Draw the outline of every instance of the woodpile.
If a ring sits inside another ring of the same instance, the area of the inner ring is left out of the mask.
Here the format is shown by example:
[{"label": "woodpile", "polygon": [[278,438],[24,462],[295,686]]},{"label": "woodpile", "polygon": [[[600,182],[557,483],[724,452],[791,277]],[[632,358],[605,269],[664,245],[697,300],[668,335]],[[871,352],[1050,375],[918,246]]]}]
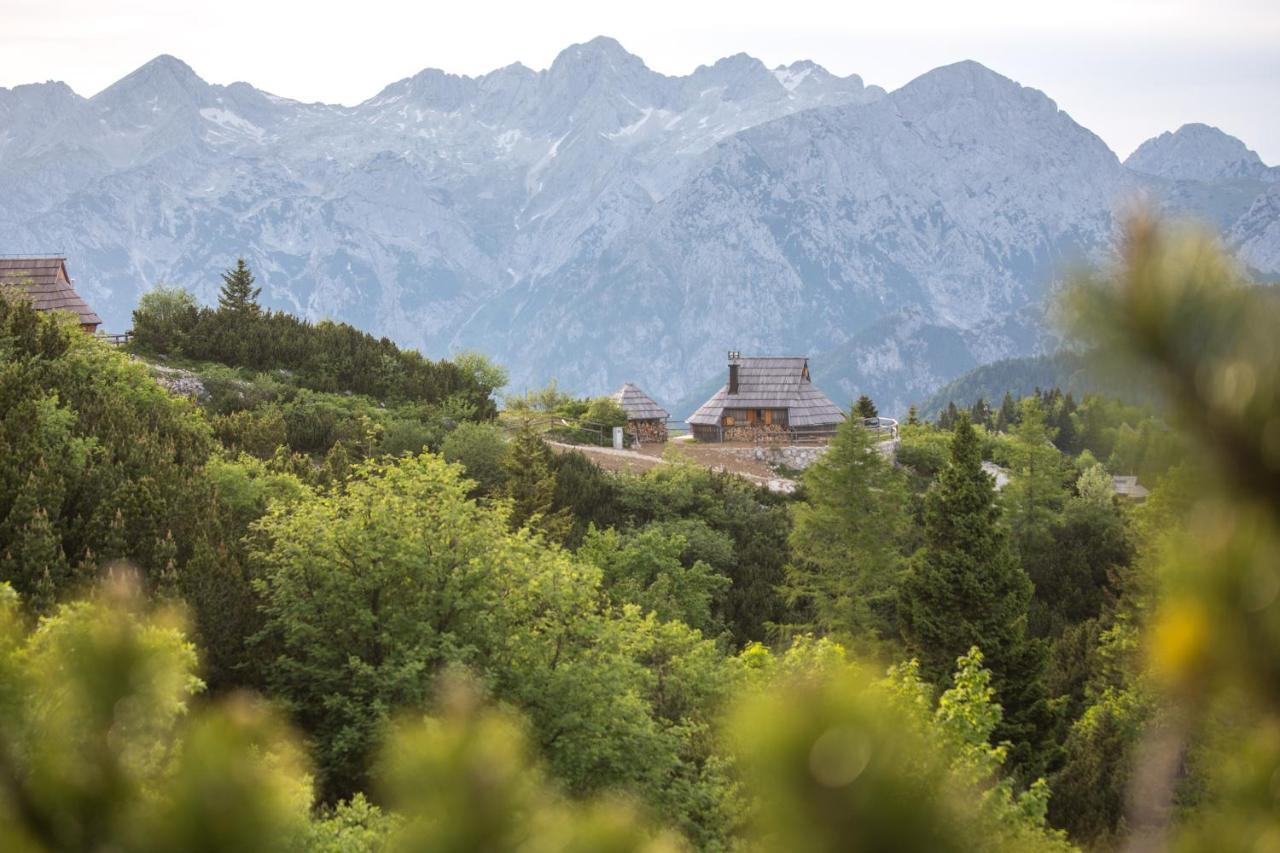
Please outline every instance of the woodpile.
[{"label": "woodpile", "polygon": [[637,439],[641,444],[664,443],[668,442],[668,431],[664,421],[656,419],[645,419],[643,420],[629,420],[626,427],[627,433]]},{"label": "woodpile", "polygon": [[737,424],[723,427],[724,441],[731,442],[766,443],[772,440],[785,441],[789,438],[789,430],[785,425],[758,423]]}]

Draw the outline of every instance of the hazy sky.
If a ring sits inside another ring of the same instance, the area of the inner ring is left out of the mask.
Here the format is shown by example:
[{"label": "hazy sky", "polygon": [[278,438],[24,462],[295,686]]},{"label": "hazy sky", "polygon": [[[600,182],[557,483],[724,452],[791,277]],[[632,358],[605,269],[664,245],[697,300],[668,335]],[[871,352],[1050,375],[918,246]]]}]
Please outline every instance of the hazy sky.
[{"label": "hazy sky", "polygon": [[939,0],[935,2],[782,0],[542,0],[451,0],[447,2],[222,0],[0,0],[0,87],[58,78],[90,96],[159,53],[174,54],[212,83],[243,81],[286,97],[351,104],[371,96],[388,83],[430,66],[473,76],[516,61],[542,69],[566,46],[602,34],[613,36],[658,72],[681,75],[726,55],[746,51],[771,66],[809,58],[840,74],[859,73],[865,81],[893,89],[935,66],[971,58],[1045,93],[1124,157],[1143,139],[1193,120],[1213,124],[1241,138],[1271,165],[1280,164],[1280,0]]}]

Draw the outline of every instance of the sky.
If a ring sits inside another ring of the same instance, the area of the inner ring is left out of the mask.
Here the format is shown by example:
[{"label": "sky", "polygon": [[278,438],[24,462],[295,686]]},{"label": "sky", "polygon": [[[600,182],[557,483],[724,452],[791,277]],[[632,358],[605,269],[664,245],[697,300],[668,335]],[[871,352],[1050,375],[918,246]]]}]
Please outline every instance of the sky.
[{"label": "sky", "polygon": [[841,75],[857,73],[867,82],[892,90],[934,67],[969,58],[1049,95],[1078,122],[1100,135],[1122,159],[1145,139],[1195,120],[1214,125],[1242,139],[1271,165],[1280,165],[1280,0],[875,0],[731,0],[540,0],[507,1],[276,0],[0,0],[0,86],[60,79],[84,96],[94,94],[155,56],[166,53],[184,60],[209,83],[245,81],[272,93],[305,101],[353,104],[428,66],[474,76],[517,61],[544,69],[564,47],[601,35],[612,36],[659,73],[684,74],[724,56],[746,51],[771,67],[808,58]]}]

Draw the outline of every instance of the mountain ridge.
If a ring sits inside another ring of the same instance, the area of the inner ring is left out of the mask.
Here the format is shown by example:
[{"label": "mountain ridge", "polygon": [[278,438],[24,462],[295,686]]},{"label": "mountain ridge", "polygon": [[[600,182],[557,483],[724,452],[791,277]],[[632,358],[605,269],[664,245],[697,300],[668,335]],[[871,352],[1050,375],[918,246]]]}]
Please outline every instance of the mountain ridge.
[{"label": "mountain ridge", "polygon": [[1145,193],[1174,215],[1198,215],[1221,229],[1240,258],[1267,275],[1280,273],[1280,198],[1261,174],[1186,180],[1170,153],[1155,174],[1133,169],[1047,96],[970,60],[935,69],[891,92],[804,60],[772,69],[742,53],[679,76],[661,75],[609,38],[566,47],[547,70],[514,64],[472,78],[429,68],[389,84],[357,106],[303,104],[243,84],[209,84],[181,60],[163,54],[87,100],[62,87],[0,91],[0,189],[11,202],[0,214],[0,247],[56,246],[70,254],[78,284],[113,328],[123,328],[139,293],[159,282],[181,284],[211,302],[221,270],[243,254],[258,272],[266,304],[310,317],[343,319],[438,357],[462,347],[480,349],[509,365],[516,389],[558,378],[568,389],[598,394],[632,379],[669,402],[683,399],[722,370],[723,351],[795,351],[833,360],[814,369],[836,398],[870,392],[893,412],[972,365],[1048,346],[1041,307],[1069,263],[1106,259],[1113,239],[1116,207]]}]

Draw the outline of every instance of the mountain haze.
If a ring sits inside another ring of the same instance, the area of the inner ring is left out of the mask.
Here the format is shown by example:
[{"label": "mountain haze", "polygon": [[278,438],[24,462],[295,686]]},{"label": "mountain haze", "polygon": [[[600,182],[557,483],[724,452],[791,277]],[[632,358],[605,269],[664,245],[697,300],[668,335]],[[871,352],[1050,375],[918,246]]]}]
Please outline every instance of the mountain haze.
[{"label": "mountain haze", "polygon": [[180,60],[163,55],[87,100],[56,82],[0,90],[0,252],[66,251],[78,286],[112,329],[124,328],[138,295],[160,281],[186,286],[211,302],[222,270],[243,254],[257,272],[266,304],[315,318],[338,318],[438,356],[463,347],[482,350],[510,367],[516,389],[552,378],[582,393],[599,393],[631,380],[678,409],[722,370],[724,351],[812,354],[815,380],[840,402],[867,391],[894,412],[978,363],[1040,351],[1044,344],[1043,304],[1066,263],[1107,257],[1119,204],[1144,193],[1174,213],[1198,215],[1222,230],[1238,255],[1262,275],[1280,275],[1280,181],[1244,144],[1212,128],[1193,124],[1144,144],[1125,164],[1046,96],[969,61],[933,70],[891,93],[805,61],[772,69],[741,53],[677,78],[656,73],[610,38],[568,47],[542,72],[516,64],[474,78],[427,69],[352,107],[298,103],[239,83],[211,86]]}]

